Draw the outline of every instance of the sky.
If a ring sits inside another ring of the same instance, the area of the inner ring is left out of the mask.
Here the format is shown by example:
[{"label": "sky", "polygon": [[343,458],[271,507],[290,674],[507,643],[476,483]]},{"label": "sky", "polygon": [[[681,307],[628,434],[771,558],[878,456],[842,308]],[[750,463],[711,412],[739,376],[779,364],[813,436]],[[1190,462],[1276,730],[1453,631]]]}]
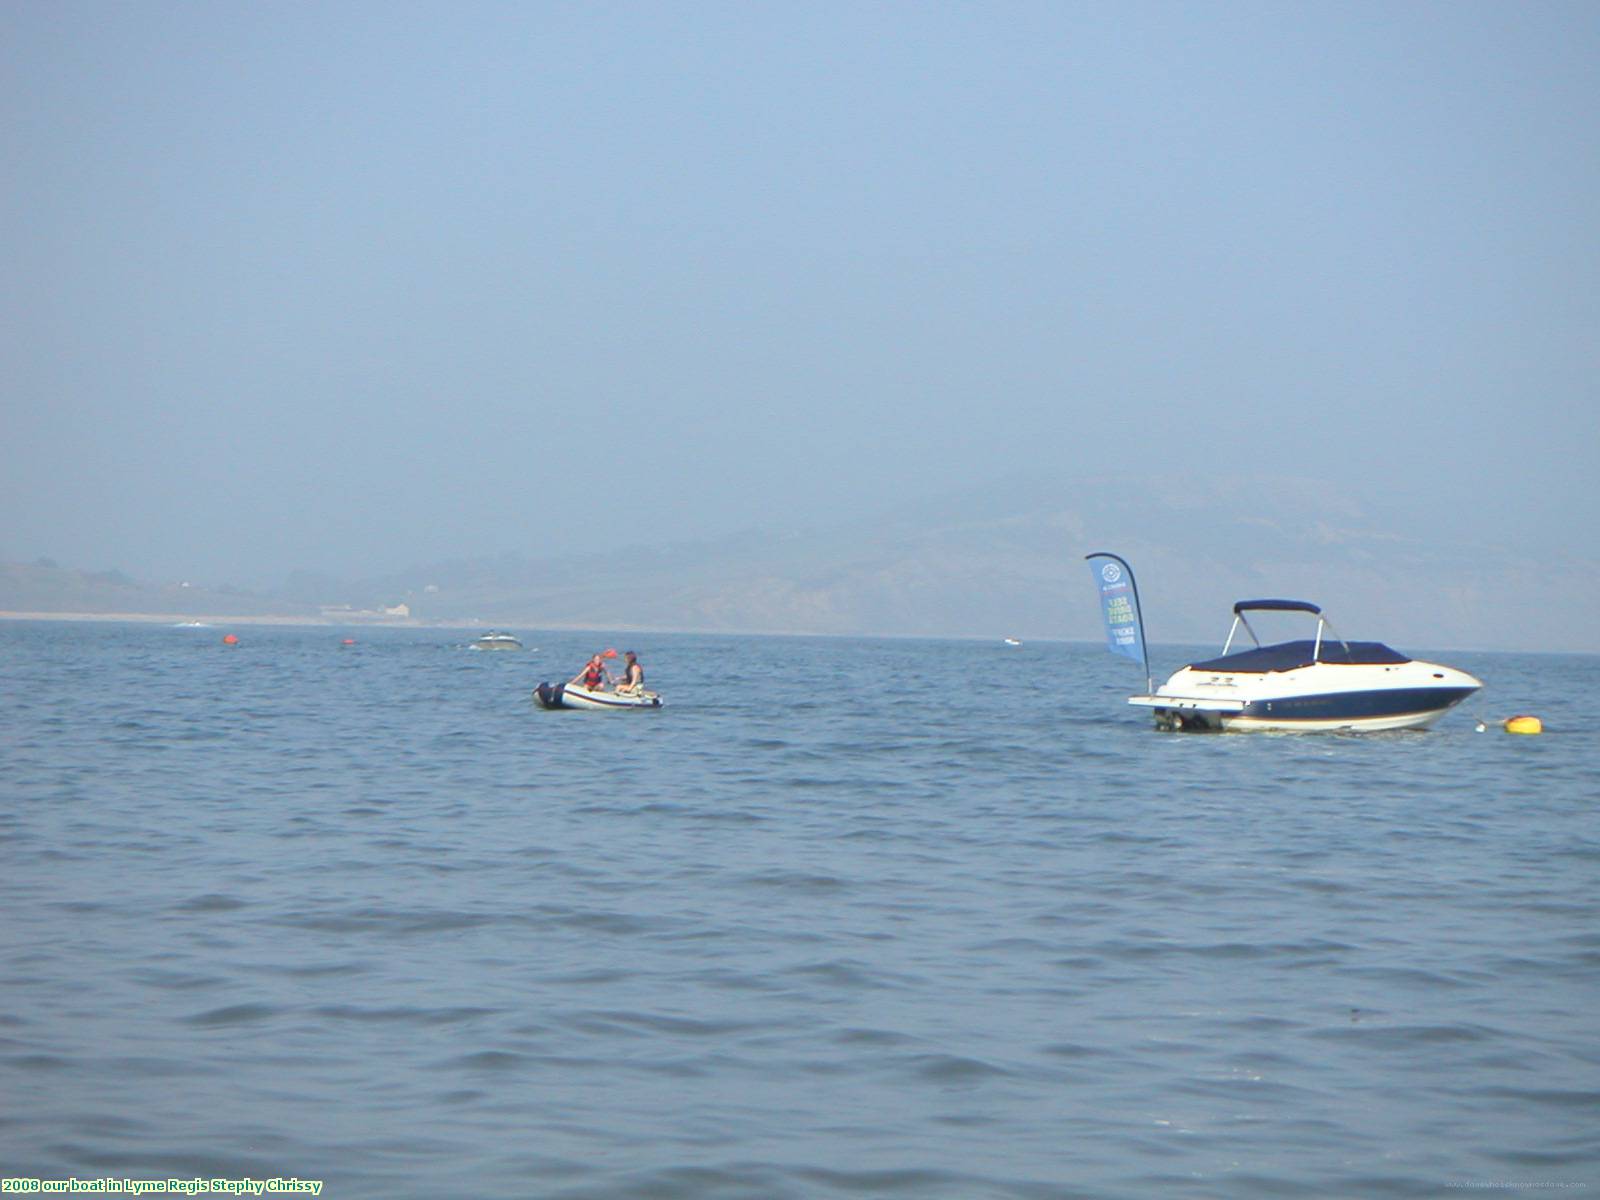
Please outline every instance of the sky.
[{"label": "sky", "polygon": [[456,3],[20,3],[0,7],[0,557],[251,587],[300,568],[350,577],[458,557],[551,554],[824,526],[1027,472],[1124,477],[1128,488],[1180,476],[1308,478],[1355,497],[1405,535],[1512,540],[1531,549],[1600,558],[1600,7],[1590,3]]}]

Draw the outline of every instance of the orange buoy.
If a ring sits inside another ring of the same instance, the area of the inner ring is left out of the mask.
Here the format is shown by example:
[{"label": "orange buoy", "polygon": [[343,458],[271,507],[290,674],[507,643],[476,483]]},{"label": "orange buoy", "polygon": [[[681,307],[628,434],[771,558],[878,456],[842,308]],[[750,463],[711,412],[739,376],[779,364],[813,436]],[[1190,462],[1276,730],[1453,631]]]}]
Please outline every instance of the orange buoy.
[{"label": "orange buoy", "polygon": [[342,640],[342,645],[350,646],[351,645],[355,645],[356,643],[355,639],[350,638],[346,638]]},{"label": "orange buoy", "polygon": [[222,640],[225,645],[237,645],[240,639],[235,635],[230,633],[224,636]]}]

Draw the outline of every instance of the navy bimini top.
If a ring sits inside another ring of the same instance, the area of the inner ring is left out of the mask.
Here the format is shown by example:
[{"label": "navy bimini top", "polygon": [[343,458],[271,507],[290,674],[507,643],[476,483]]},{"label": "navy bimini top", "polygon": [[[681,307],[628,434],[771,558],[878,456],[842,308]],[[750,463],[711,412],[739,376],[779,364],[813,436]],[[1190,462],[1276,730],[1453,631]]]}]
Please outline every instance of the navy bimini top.
[{"label": "navy bimini top", "polygon": [[1336,639],[1324,639],[1319,657],[1314,660],[1315,641],[1307,639],[1269,645],[1190,664],[1191,669],[1222,672],[1261,673],[1290,670],[1310,665],[1315,661],[1345,665],[1388,664],[1402,664],[1413,660],[1384,644],[1376,642],[1341,642]]}]

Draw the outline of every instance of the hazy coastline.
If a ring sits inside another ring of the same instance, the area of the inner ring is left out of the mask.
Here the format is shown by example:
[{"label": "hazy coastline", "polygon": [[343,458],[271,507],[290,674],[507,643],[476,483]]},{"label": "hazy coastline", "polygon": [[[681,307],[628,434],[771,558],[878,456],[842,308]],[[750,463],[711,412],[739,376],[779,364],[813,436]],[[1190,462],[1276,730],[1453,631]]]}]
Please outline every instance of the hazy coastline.
[{"label": "hazy coastline", "polygon": [[400,619],[341,620],[292,615],[259,614],[245,615],[216,615],[183,613],[0,611],[0,620],[20,621],[99,622],[104,623],[133,622],[147,624],[257,625],[266,626],[421,628],[475,628],[486,626],[487,622],[433,622],[414,618]]}]

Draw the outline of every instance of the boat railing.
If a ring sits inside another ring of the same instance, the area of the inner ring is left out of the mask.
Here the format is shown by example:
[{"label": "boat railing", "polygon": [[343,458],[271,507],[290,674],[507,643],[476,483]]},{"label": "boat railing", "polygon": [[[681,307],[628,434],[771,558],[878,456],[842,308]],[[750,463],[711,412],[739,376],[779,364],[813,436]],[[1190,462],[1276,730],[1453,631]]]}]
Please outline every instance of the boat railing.
[{"label": "boat railing", "polygon": [[1317,633],[1313,656],[1313,661],[1320,661],[1320,650],[1324,640],[1323,634],[1325,628],[1332,635],[1333,639],[1338,641],[1345,651],[1345,662],[1349,663],[1352,656],[1347,642],[1327,620],[1325,615],[1319,614]]},{"label": "boat railing", "polygon": [[1254,632],[1240,614],[1236,612],[1221,654],[1225,657],[1230,651],[1232,642],[1237,631],[1242,623],[1250,634],[1256,646],[1260,647],[1260,643]]}]

